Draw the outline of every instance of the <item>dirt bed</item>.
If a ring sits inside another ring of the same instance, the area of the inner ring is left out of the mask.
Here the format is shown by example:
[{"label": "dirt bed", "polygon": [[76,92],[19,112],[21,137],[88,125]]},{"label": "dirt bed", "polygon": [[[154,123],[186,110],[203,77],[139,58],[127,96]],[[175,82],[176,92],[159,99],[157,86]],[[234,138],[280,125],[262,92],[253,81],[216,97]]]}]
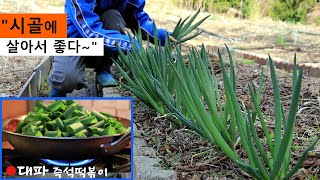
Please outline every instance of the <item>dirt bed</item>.
[{"label": "dirt bed", "polygon": [[[265,54],[270,53],[275,58],[283,58],[288,61],[292,61],[294,52],[298,49],[298,62],[313,63],[320,66],[320,27],[288,24],[281,22],[277,22],[267,19],[254,21],[248,20],[240,20],[236,18],[221,16],[217,14],[213,14],[200,28],[207,30],[201,35],[188,43],[197,46],[201,44],[220,45],[227,43],[230,48],[240,49],[251,52]],[[33,68],[40,62],[41,58],[27,57],[14,57],[10,58],[4,57],[0,57],[0,68],[1,72],[0,83],[0,96],[16,96],[24,83],[31,73]],[[161,0],[147,0],[146,10],[159,26],[172,30],[179,18],[183,18],[195,12],[175,7],[171,1]],[[209,14],[207,13],[201,13],[200,18]],[[296,29],[298,34],[293,33]]]},{"label": "dirt bed", "polygon": [[[232,48],[265,55],[270,53],[273,58],[280,58],[286,61],[293,62],[294,52],[297,51],[298,63],[316,63],[320,68],[320,26],[292,24],[273,20],[265,18],[258,20],[240,20],[237,18],[222,16],[218,14],[211,14],[211,17],[200,26],[201,30],[205,30],[205,32],[193,40],[187,42],[194,45],[200,45],[203,43],[206,45],[216,45],[223,46],[225,42],[230,48]],[[159,26],[172,31],[179,18],[184,18],[191,14],[195,13],[195,11],[186,10],[173,5],[172,1],[160,0],[147,0],[146,10]],[[205,17],[209,13],[201,13],[198,17]]]},{"label": "dirt bed", "polygon": [[33,69],[39,64],[44,57],[18,57],[20,56],[13,57],[7,57],[1,56],[0,59],[0,95],[1,97],[10,96],[17,96],[22,87],[32,73]]},{"label": "dirt bed", "polygon": [[[144,138],[148,143],[152,147],[156,150],[157,154],[162,160],[162,168],[175,170],[179,179],[202,179],[207,180],[219,178],[236,179],[248,179],[250,176],[238,168],[222,153],[218,151],[205,140],[201,137],[188,129],[178,129],[172,124],[163,118],[159,118],[156,113],[137,100],[135,106],[135,121],[139,130],[143,132]],[[303,81],[296,126],[294,144],[292,150],[292,156],[295,161],[299,158],[304,150],[314,139],[319,132],[320,122],[320,79],[304,77]],[[239,98],[247,107],[251,107],[249,93],[246,85],[252,82],[259,84],[259,78],[261,70],[261,66],[257,65],[250,65],[236,64],[237,84],[237,94]],[[273,104],[273,96],[272,85],[269,71],[264,66],[265,72],[265,85],[261,101],[263,113],[267,118],[268,127],[273,131],[274,127],[273,120],[274,115]],[[318,143],[305,162],[302,169],[296,176],[296,178],[315,177],[319,177],[320,164],[319,160],[320,156],[320,143]],[[291,99],[291,75],[282,71],[277,71],[281,93],[281,99],[287,112],[289,110]],[[222,80],[218,64],[215,68],[219,81]],[[237,153],[244,158],[246,158],[245,153],[238,149]],[[122,91],[123,95],[128,96],[133,95],[127,91]],[[260,128],[259,132],[260,136],[262,132]],[[216,57],[214,60],[217,64]],[[224,87],[220,87],[222,91]]]}]

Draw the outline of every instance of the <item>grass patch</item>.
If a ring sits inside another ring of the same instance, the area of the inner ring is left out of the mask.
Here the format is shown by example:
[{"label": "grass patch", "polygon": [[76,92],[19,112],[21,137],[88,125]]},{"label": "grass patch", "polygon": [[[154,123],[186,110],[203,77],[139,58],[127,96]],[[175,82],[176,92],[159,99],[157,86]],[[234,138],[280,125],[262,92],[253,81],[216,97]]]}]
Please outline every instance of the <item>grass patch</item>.
[{"label": "grass patch", "polygon": [[212,15],[208,18],[208,20],[217,21],[222,19],[218,16]]},{"label": "grass patch", "polygon": [[249,65],[254,65],[255,63],[255,61],[254,60],[246,59],[241,59],[243,60],[238,60],[239,65],[240,64]]},{"label": "grass patch", "polygon": [[41,84],[39,92],[39,95],[37,96],[42,97],[48,97],[50,92],[49,93],[50,89],[50,88],[47,81],[47,76],[45,80],[42,84]]},{"label": "grass patch", "polygon": [[286,37],[281,35],[278,35],[275,40],[275,44],[278,46],[286,46],[288,43],[288,41]]}]

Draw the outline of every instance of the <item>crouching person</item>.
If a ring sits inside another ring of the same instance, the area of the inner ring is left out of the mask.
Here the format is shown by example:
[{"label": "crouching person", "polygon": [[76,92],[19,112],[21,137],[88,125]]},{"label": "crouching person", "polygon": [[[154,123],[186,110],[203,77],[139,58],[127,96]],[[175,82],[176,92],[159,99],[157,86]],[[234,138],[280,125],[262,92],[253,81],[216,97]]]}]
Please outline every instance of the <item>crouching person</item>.
[{"label": "crouching person", "polygon": [[[98,83],[103,87],[108,87],[117,86],[118,84],[111,74],[110,69],[112,65],[112,58],[116,59],[118,55],[116,44],[118,44],[121,50],[124,51],[131,50],[132,45],[129,36],[126,35],[125,31],[125,27],[135,30],[141,29],[143,40],[149,39],[153,41],[154,23],[147,13],[143,10],[145,5],[145,0],[119,0],[115,1],[101,0],[66,0],[65,10],[68,18],[67,23],[67,32],[68,38],[104,38],[105,51],[105,55],[100,57],[61,56],[54,57],[51,71],[48,78],[48,82],[51,87],[50,96],[53,97],[65,97],[67,93],[69,93],[76,89],[80,89],[88,86],[85,79],[85,69],[86,67],[95,69],[97,76],[96,78]],[[159,39],[162,45],[164,44],[167,31],[163,29],[157,29]],[[139,47],[138,41],[134,39],[134,43]]]}]

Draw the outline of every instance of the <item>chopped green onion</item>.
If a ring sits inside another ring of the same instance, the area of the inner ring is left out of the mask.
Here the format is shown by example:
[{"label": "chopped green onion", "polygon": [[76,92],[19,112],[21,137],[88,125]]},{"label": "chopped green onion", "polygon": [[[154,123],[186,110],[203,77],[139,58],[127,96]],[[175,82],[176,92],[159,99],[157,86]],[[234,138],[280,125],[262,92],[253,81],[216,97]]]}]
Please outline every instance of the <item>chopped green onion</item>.
[{"label": "chopped green onion", "polygon": [[71,124],[66,126],[66,129],[69,134],[75,134],[83,129],[84,129],[84,125],[82,123],[78,122]]},{"label": "chopped green onion", "polygon": [[63,102],[64,101],[54,101],[54,102],[47,106],[47,109],[51,112],[53,112],[59,110],[60,108],[64,108],[65,106]]},{"label": "chopped green onion", "polygon": [[117,132],[115,128],[111,126],[107,127],[104,131],[102,131],[100,135],[112,135],[117,134]]},{"label": "chopped green onion", "polygon": [[102,121],[98,121],[100,122],[94,124],[88,127],[91,129],[94,128],[102,128],[103,127],[105,123],[103,119]]},{"label": "chopped green onion", "polygon": [[72,100],[58,100],[52,102],[47,106],[40,102],[37,102],[34,108],[34,111],[29,113],[24,120],[20,121],[17,126],[16,131],[18,133],[30,135],[44,136],[51,137],[90,137],[94,135],[102,134],[103,131],[105,131],[106,127],[111,126],[119,132],[123,131],[123,124],[108,114],[99,112],[93,112],[83,109],[85,108]]},{"label": "chopped green onion", "polygon": [[95,116],[89,116],[89,117],[82,119],[81,122],[83,125],[88,126],[93,124],[98,123],[98,121]]},{"label": "chopped green onion", "polygon": [[60,130],[64,131],[65,130],[65,126],[63,122],[60,118],[56,118],[58,119],[55,119],[57,125]]},{"label": "chopped green onion", "polygon": [[79,117],[74,117],[67,119],[63,120],[64,125],[67,126],[74,123],[79,122],[80,122],[80,121]]},{"label": "chopped green onion", "polygon": [[46,131],[44,135],[44,136],[53,137],[61,137],[62,135],[60,130],[56,131]]},{"label": "chopped green onion", "polygon": [[39,131],[35,131],[37,132],[24,132],[22,133],[23,135],[36,136],[40,137],[43,136],[41,132]]}]

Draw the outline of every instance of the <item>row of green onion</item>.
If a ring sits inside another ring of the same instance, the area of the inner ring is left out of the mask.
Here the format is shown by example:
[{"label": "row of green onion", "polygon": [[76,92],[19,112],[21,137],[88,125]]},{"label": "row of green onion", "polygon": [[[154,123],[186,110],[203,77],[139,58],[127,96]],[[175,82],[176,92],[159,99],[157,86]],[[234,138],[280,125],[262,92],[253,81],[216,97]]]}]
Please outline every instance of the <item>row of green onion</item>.
[{"label": "row of green onion", "polygon": [[[260,104],[263,89],[264,73],[262,69],[261,77],[258,90],[252,85],[248,85],[253,105],[251,110],[242,105],[236,94],[236,80],[233,60],[229,48],[227,47],[230,65],[230,73],[227,72],[222,56],[218,52],[223,79],[224,95],[220,93],[212,62],[204,46],[199,50],[190,47],[188,54],[188,64],[186,64],[180,47],[173,48],[168,36],[166,44],[163,48],[156,43],[154,45],[148,44],[146,48],[134,48],[131,52],[124,53],[119,51],[120,55],[119,60],[114,63],[126,82],[120,84],[129,90],[144,103],[155,110],[161,115],[165,115],[168,119],[180,128],[182,124],[201,135],[212,144],[216,145],[237,165],[256,179],[288,179],[300,168],[308,153],[315,145],[319,141],[319,137],[307,148],[296,165],[291,168],[291,149],[293,141],[294,129],[303,73],[302,69],[298,71],[295,57],[294,62],[292,90],[293,90],[291,106],[288,115],[285,114],[280,98],[280,92],[272,59],[269,57],[270,70],[274,94],[275,116],[275,131],[271,132],[266,123]],[[248,159],[241,158],[236,152],[236,144],[240,140]],[[258,123],[262,126],[264,136],[260,138],[256,127]],[[141,32],[136,36],[142,45]],[[186,21],[185,20],[178,22],[177,28]],[[225,96],[225,101],[221,100],[223,95]],[[192,31],[187,31],[183,37]],[[174,33],[174,37],[181,37]],[[153,42],[158,42],[156,37]],[[191,18],[192,22],[196,15]],[[157,34],[155,29],[155,38]]]}]

